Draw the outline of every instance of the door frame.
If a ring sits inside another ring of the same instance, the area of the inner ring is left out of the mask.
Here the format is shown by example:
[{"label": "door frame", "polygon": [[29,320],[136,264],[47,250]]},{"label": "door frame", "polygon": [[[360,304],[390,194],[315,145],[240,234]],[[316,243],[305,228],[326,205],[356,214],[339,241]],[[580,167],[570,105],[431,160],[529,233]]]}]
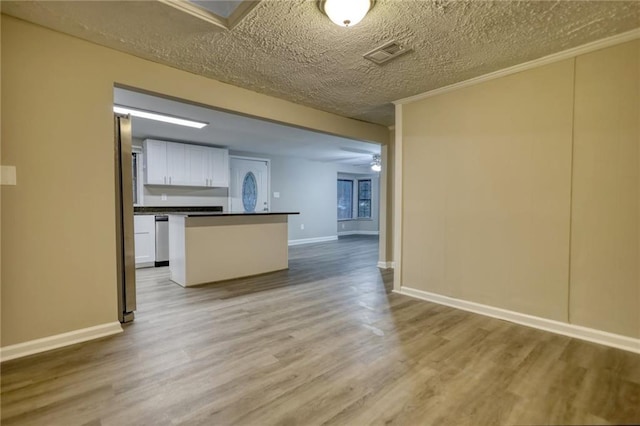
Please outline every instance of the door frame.
[{"label": "door frame", "polygon": [[136,285],[135,266],[133,193],[132,186],[132,167],[131,163],[132,151],[131,121],[130,116],[115,113],[113,117],[114,123],[114,156],[115,182],[116,249],[117,276],[118,316],[120,322],[124,323],[134,321],[136,307]]},{"label": "door frame", "polygon": [[[228,184],[231,185],[231,159],[246,160],[257,161],[262,162],[266,162],[267,168],[267,198],[266,196],[267,203],[267,207],[268,211],[271,211],[271,160],[266,158],[253,157],[238,155],[229,155],[229,175],[230,179]],[[229,210],[231,210],[231,192],[229,189]]]}]

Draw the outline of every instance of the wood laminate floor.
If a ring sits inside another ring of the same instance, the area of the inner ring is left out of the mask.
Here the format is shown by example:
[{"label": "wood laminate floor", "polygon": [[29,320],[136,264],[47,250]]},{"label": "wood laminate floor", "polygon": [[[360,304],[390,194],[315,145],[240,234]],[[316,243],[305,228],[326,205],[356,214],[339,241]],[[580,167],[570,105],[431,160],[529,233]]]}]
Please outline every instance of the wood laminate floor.
[{"label": "wood laminate floor", "polygon": [[13,361],[2,364],[1,415],[3,425],[230,425],[305,425],[326,424],[347,425],[390,424],[407,425],[594,424],[640,423],[640,356],[391,293],[392,272],[377,269],[377,240],[372,237],[347,237],[338,241],[290,248],[290,270],[262,276],[185,289],[168,281],[168,267],[138,271],[138,318],[119,335]]}]

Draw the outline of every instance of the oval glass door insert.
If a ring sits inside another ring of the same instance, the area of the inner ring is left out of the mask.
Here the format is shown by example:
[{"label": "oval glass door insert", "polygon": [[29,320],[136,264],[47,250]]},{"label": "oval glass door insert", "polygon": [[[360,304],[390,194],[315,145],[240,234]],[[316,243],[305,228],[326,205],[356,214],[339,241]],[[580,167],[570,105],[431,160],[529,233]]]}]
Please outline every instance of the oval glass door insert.
[{"label": "oval glass door insert", "polygon": [[257,182],[255,176],[252,172],[248,172],[245,176],[243,181],[242,188],[242,199],[243,205],[245,212],[255,212],[255,209],[257,201]]}]

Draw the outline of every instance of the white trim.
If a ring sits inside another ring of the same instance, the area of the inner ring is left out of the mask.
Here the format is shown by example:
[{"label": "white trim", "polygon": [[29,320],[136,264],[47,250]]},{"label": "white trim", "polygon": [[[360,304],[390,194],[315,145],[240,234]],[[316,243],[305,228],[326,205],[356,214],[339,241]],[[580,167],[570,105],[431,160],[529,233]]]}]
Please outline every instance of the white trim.
[{"label": "white trim", "polygon": [[393,269],[394,267],[394,262],[392,261],[378,261],[377,266],[378,268],[385,269]]},{"label": "white trim", "polygon": [[604,345],[640,354],[640,339],[633,338],[585,327],[508,310],[437,294],[402,286],[399,291],[394,289],[393,291],[400,294],[459,309],[520,324],[542,330]]},{"label": "white trim", "polygon": [[[510,67],[464,81],[398,100],[392,103],[399,105],[413,102],[452,91],[502,77],[517,73],[581,55],[598,50],[640,38],[640,29],[636,29],[616,35],[546,56],[527,62]],[[396,124],[399,121],[396,114]]]},{"label": "white trim", "polygon": [[122,332],[123,330],[119,322],[116,321],[82,329],[25,342],[0,348],[0,362],[6,361],[71,345],[112,335]]},{"label": "white trim", "polygon": [[359,235],[379,235],[379,231],[374,231],[358,230],[354,230],[352,231],[344,231],[338,232],[338,236]]},{"label": "white trim", "polygon": [[306,244],[332,241],[336,241],[339,237],[336,235],[331,235],[333,236],[328,236],[302,239],[290,240],[288,241],[288,245],[291,246]]}]

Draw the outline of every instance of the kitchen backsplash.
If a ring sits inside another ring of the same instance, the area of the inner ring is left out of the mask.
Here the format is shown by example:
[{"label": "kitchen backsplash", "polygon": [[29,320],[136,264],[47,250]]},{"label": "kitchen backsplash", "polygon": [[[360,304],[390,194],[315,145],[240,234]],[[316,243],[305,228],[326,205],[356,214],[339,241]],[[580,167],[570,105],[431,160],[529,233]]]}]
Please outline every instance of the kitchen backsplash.
[{"label": "kitchen backsplash", "polygon": [[201,188],[149,186],[145,185],[143,203],[144,206],[208,206],[215,205],[223,206],[224,211],[228,211],[228,188]]}]

